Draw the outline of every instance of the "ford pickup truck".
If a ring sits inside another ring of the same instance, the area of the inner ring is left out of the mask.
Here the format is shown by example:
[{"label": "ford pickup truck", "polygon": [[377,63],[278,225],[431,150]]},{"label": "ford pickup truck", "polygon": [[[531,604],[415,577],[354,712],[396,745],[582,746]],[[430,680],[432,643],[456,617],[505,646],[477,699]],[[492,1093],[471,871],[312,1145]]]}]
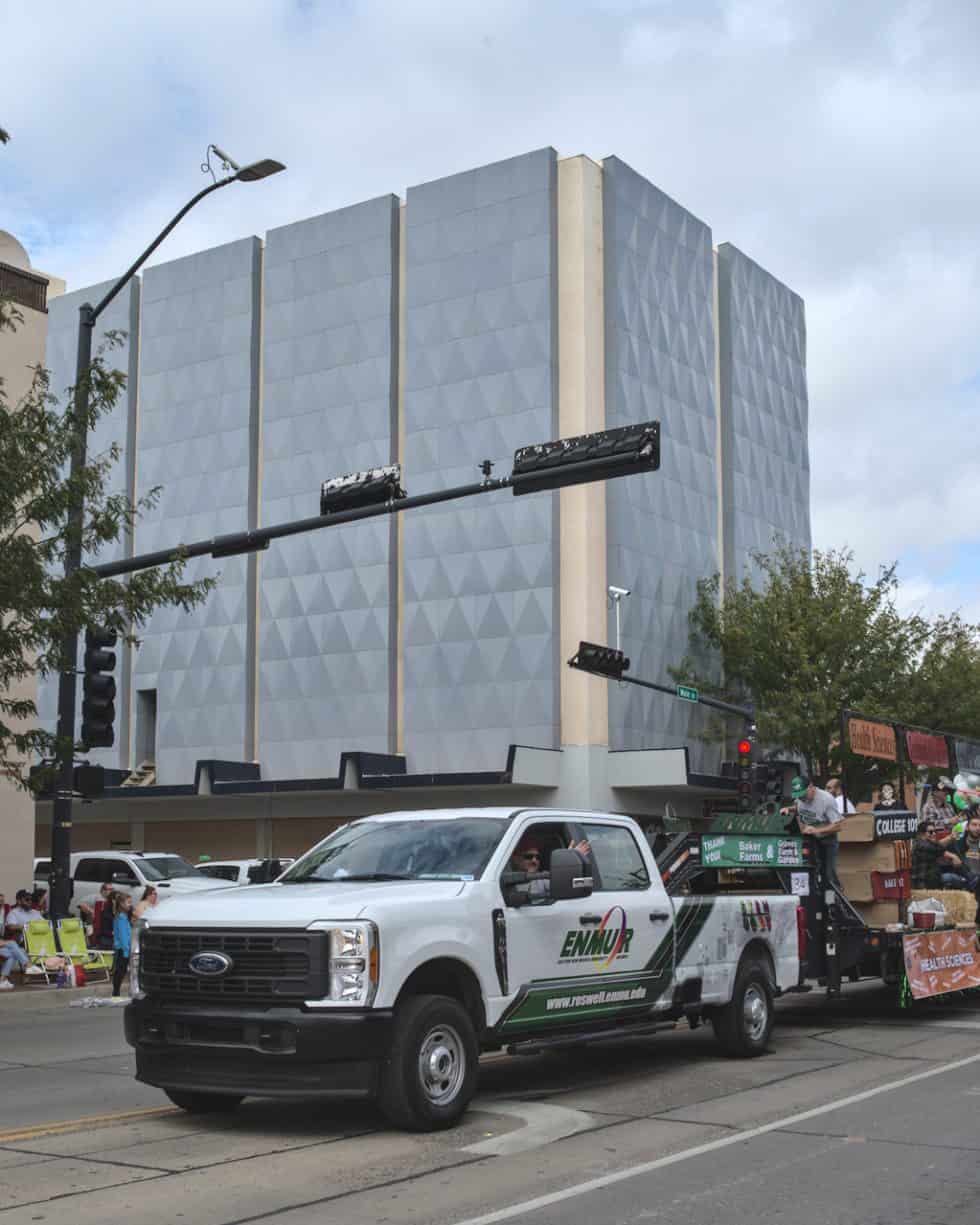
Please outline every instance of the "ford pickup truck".
[{"label": "ford pickup truck", "polygon": [[134,932],[126,1037],[135,1048],[138,1079],[162,1088],[178,1106],[196,1112],[231,1110],[246,1096],[295,1097],[355,1094],[376,1097],[391,1123],[414,1131],[447,1128],[460,1118],[475,1092],[481,1051],[523,1051],[647,1032],[685,1020],[693,1026],[708,1019],[725,1051],[742,1057],[762,1054],[771,1039],[775,997],[800,981],[797,899],[790,895],[670,897],[639,825],[625,815],[545,809],[477,808],[393,813],[359,819],[333,832],[270,885],[174,898]]}]

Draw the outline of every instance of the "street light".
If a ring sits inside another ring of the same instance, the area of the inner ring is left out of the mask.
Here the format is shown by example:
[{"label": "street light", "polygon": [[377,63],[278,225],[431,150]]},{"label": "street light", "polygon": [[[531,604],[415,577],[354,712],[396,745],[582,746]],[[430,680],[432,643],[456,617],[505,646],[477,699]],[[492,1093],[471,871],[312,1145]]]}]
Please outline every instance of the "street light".
[{"label": "street light", "polygon": [[[86,463],[89,390],[88,384],[95,322],[145,262],[189,211],[206,196],[234,182],[255,182],[284,170],[284,165],[272,159],[265,159],[240,167],[214,146],[210,146],[233,173],[214,181],[187,202],[94,307],[88,302],[80,306],[75,388],[76,434],[70,467],[71,491],[67,517],[67,544],[64,570],[67,579],[81,567],[84,503],[79,474]],[[62,641],[63,668],[59,676],[56,756],[57,766],[57,786],[53,809],[51,852],[50,903],[52,916],[57,919],[68,916],[70,854],[74,773],[76,679],[78,632],[70,632]]]}]

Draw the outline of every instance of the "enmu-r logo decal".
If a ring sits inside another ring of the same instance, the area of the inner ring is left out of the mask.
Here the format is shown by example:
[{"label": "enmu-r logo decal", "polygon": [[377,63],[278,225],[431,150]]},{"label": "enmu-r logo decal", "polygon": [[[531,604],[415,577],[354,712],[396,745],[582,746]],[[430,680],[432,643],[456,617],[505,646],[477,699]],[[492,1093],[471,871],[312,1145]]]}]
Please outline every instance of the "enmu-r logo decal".
[{"label": "enmu-r logo decal", "polygon": [[588,960],[599,970],[606,970],[621,956],[627,956],[634,931],[627,924],[627,916],[623,906],[615,905],[608,910],[595,930],[572,929],[566,932],[559,957],[560,963]]}]

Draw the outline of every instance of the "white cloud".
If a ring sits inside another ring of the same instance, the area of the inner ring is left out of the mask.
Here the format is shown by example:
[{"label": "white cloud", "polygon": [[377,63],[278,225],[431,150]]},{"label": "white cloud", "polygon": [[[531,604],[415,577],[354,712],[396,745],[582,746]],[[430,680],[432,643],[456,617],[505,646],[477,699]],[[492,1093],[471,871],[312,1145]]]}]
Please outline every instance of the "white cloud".
[{"label": "white cloud", "polygon": [[[5,10],[5,103],[0,120],[15,139],[0,155],[2,225],[24,238],[36,263],[77,286],[105,278],[128,262],[153,231],[198,184],[197,164],[211,139],[241,158],[280,156],[290,172],[266,183],[221,192],[192,213],[159,254],[164,259],[545,144],[598,157],[615,152],[712,225],[715,241],[732,241],[803,295],[808,309],[815,542],[850,544],[864,565],[908,557],[910,581],[931,551],[941,567],[954,546],[980,537],[972,510],[971,452],[978,406],[980,267],[975,235],[980,206],[980,160],[973,156],[980,103],[980,7],[972,0],[626,0],[482,0],[172,0],[139,5],[113,0],[85,9],[39,0]],[[973,595],[929,569],[930,599],[974,599]]]}]

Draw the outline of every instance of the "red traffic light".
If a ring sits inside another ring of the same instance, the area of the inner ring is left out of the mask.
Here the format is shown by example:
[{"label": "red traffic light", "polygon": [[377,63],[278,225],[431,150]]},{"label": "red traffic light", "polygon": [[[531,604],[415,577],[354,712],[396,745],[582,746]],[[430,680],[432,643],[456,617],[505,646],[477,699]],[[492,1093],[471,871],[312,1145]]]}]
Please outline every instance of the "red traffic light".
[{"label": "red traffic light", "polygon": [[738,754],[747,756],[752,754],[752,742],[746,739],[738,741],[737,750]]}]

